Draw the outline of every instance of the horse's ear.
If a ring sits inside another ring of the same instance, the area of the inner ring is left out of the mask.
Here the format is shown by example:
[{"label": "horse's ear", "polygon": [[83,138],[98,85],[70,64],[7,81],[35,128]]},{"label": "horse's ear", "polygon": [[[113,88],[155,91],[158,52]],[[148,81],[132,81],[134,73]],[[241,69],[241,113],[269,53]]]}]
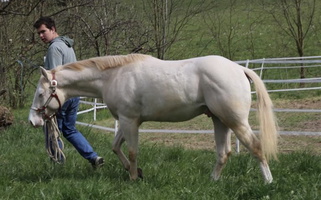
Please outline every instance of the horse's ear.
[{"label": "horse's ear", "polygon": [[40,66],[40,71],[43,76],[49,81],[48,74],[47,75],[47,70],[45,68],[41,67]]}]

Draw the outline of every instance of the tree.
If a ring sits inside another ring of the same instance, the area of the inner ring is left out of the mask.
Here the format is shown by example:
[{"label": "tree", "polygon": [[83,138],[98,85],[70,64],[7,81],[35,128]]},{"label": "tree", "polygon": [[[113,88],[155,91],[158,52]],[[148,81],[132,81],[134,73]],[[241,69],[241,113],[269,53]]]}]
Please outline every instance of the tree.
[{"label": "tree", "polygon": [[[121,4],[117,1],[100,1],[96,0],[91,2],[88,6],[82,8],[74,11],[67,20],[71,21],[69,28],[73,30],[73,34],[79,44],[77,51],[81,52],[80,57],[84,57],[86,58],[94,56],[101,56],[111,54],[125,54],[133,52],[137,52],[142,44],[146,43],[147,39],[143,37],[145,34],[145,30],[141,27],[141,23],[136,18],[136,11],[133,5]],[[88,13],[85,15],[82,13]]]},{"label": "tree", "polygon": [[188,0],[142,0],[143,9],[145,17],[144,18],[149,20],[147,26],[149,30],[148,33],[152,43],[150,46],[151,50],[149,51],[156,51],[157,57],[161,59],[165,59],[165,55],[167,51],[172,45],[172,44],[178,40],[180,34],[183,29],[187,25],[190,20],[198,14],[210,10],[214,6],[211,1],[201,0],[198,1]]},{"label": "tree", "polygon": [[258,12],[252,2],[232,0],[223,1],[218,4],[217,9],[214,9],[213,12],[208,12],[204,15],[203,20],[206,25],[208,31],[211,39],[208,43],[208,45],[213,45],[212,49],[218,54],[233,60],[237,59],[237,57],[241,55],[244,56],[246,51],[249,57],[255,57],[258,46],[257,43],[258,39],[257,34],[258,26],[262,24],[264,20],[264,16],[257,14]]},{"label": "tree", "polygon": [[236,53],[240,47],[237,43],[240,41],[238,37],[240,30],[241,32],[240,25],[241,27],[240,19],[236,18],[237,12],[237,0],[230,0],[226,7],[220,6],[220,11],[216,11],[209,13],[204,17],[204,21],[209,29],[212,39],[216,45],[219,50],[219,54],[230,59],[233,59]]},{"label": "tree", "polygon": [[32,37],[30,30],[26,25],[29,21],[28,15],[30,16],[33,10],[41,2],[28,0],[23,2],[11,0],[0,3],[0,39],[1,43],[0,54],[0,69],[1,73],[0,84],[0,89],[5,89],[8,91],[4,97],[12,108],[23,107],[25,102],[25,95],[24,91],[28,80],[33,69],[30,67],[29,63],[24,63],[26,57],[27,58],[32,59],[34,53]]},{"label": "tree", "polygon": [[[305,41],[311,30],[313,26],[313,21],[315,20],[315,16],[316,0],[281,0],[277,1],[273,1],[273,3],[267,2],[269,3],[263,1],[264,8],[273,18],[278,27],[281,31],[281,35],[285,34],[292,39],[295,43],[296,48],[297,52],[300,57],[304,56],[305,46]],[[305,78],[305,68],[301,66],[300,73],[300,78]]]}]

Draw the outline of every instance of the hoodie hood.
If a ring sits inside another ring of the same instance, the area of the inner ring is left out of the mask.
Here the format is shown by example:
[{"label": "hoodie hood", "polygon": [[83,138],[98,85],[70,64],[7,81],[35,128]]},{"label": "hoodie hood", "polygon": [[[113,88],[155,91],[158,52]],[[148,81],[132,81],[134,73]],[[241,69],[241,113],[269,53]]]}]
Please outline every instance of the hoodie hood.
[{"label": "hoodie hood", "polygon": [[74,44],[74,40],[70,38],[67,36],[60,36],[58,37],[57,37],[50,42],[50,46],[53,42],[61,42],[65,43],[68,47],[72,47]]}]

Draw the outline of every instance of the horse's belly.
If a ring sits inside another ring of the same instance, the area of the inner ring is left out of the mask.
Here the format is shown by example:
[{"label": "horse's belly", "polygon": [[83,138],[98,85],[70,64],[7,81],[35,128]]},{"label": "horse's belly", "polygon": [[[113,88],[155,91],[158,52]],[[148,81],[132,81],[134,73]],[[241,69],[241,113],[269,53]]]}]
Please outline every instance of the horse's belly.
[{"label": "horse's belly", "polygon": [[142,121],[151,121],[170,122],[175,122],[186,121],[191,119],[199,115],[203,114],[206,109],[206,106],[201,106],[197,107],[193,106],[186,106],[181,108],[176,108],[168,110],[169,109],[159,110],[151,113],[145,114],[143,114],[143,112],[141,117]]}]

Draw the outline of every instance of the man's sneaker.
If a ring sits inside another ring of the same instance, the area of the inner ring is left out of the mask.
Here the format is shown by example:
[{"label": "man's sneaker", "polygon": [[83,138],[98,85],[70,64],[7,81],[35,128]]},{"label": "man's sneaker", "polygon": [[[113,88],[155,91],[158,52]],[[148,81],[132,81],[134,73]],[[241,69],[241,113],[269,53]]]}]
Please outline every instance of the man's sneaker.
[{"label": "man's sneaker", "polygon": [[91,160],[90,163],[91,163],[93,168],[96,169],[102,167],[104,164],[104,159],[103,158],[98,156],[99,157],[95,157],[97,158]]}]

